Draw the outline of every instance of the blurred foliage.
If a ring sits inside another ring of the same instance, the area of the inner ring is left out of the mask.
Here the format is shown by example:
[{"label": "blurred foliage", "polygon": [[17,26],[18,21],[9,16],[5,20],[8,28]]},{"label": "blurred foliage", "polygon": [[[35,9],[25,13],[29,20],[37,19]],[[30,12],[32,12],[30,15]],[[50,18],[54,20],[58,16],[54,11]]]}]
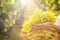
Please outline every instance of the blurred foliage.
[{"label": "blurred foliage", "polygon": [[43,4],[51,10],[55,11],[59,11],[60,9],[60,0],[39,0],[37,1],[41,4]]},{"label": "blurred foliage", "polygon": [[2,7],[0,7],[0,16],[2,12]]},{"label": "blurred foliage", "polygon": [[[16,9],[17,6],[15,5],[17,4],[16,0],[0,0],[0,21],[2,19],[3,22],[2,23],[4,23],[4,25],[8,26],[6,24],[8,24],[9,21],[7,17],[9,17],[8,16],[7,12],[10,12]],[[9,35],[7,30],[8,28],[4,28],[6,26],[3,26],[4,30],[3,28],[1,31],[3,31],[0,35],[0,40],[7,40]],[[1,28],[2,26],[0,26]],[[7,18],[7,21],[6,19]],[[4,19],[6,20],[3,20]],[[6,21],[7,22],[5,22],[5,21]],[[1,23],[0,23],[0,24],[1,24]]]},{"label": "blurred foliage", "polygon": [[3,2],[2,5],[3,9],[8,10],[6,11],[11,11],[15,9],[15,2],[16,4],[15,0],[3,0],[5,1],[1,1]]},{"label": "blurred foliage", "polygon": [[[9,11],[15,10],[17,6],[17,1],[15,0],[0,0],[0,11],[5,10],[8,12]],[[2,9],[1,10],[1,8],[2,8]]]}]

